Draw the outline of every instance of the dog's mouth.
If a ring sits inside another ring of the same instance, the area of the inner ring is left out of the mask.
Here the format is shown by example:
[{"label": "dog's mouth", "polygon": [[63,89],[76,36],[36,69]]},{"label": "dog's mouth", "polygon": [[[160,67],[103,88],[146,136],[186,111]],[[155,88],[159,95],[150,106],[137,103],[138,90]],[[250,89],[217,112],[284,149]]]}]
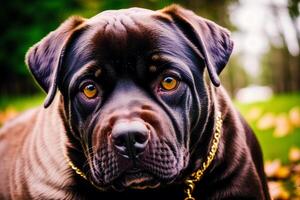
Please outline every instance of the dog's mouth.
[{"label": "dog's mouth", "polygon": [[160,186],[160,183],[153,175],[146,171],[143,171],[139,169],[131,169],[133,170],[125,171],[122,175],[121,173],[120,177],[115,180],[113,185],[116,190],[133,189],[141,190],[146,189],[151,189],[156,188]]},{"label": "dog's mouth", "polygon": [[141,190],[146,189],[150,189],[159,187],[163,187],[175,181],[179,177],[181,172],[187,165],[189,159],[184,159],[186,154],[180,153],[186,151],[172,151],[172,148],[166,142],[160,141],[152,141],[147,149],[139,157],[128,159],[117,153],[108,145],[103,147],[93,158],[91,169],[91,178],[95,184],[101,187],[120,191],[124,190],[137,189]]}]

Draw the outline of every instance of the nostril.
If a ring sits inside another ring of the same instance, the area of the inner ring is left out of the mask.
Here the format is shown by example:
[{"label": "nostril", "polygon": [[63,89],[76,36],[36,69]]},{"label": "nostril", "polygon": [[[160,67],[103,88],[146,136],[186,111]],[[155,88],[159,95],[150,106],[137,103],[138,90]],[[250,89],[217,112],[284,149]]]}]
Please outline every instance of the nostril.
[{"label": "nostril", "polygon": [[125,146],[126,142],[126,140],[127,136],[125,134],[121,134],[117,132],[118,133],[112,134],[112,138],[114,145],[119,146]]},{"label": "nostril", "polygon": [[124,157],[128,158],[129,157],[134,158],[145,150],[146,147],[149,139],[149,131],[145,125],[145,124],[139,121],[120,121],[122,122],[118,122],[113,126],[111,134],[112,142],[114,146],[118,153]]},{"label": "nostril", "polygon": [[147,142],[149,136],[148,131],[144,131],[146,132],[137,132],[133,133],[134,141],[137,143],[142,144],[146,142]]}]

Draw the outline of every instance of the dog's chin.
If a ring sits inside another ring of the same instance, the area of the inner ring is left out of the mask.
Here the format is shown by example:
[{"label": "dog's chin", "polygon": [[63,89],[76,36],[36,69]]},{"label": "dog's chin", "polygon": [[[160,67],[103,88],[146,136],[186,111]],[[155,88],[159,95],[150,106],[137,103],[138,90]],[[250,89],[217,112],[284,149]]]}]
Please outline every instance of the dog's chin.
[{"label": "dog's chin", "polygon": [[153,189],[159,187],[161,184],[156,177],[147,172],[141,171],[138,171],[134,172],[124,172],[120,177],[115,180],[113,184],[113,188],[118,191],[120,191],[132,189],[136,190]]}]

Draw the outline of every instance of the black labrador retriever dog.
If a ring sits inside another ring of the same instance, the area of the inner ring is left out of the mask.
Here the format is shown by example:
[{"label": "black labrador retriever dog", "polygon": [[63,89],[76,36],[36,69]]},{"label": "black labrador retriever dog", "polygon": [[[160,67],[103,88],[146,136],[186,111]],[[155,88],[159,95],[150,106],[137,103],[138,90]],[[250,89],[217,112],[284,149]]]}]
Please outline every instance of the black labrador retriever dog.
[{"label": "black labrador retriever dog", "polygon": [[157,11],[135,8],[103,12],[89,19],[73,16],[31,48],[27,53],[26,62],[35,79],[47,94],[44,106],[27,112],[3,126],[0,132],[0,199],[131,199],[167,197],[173,199],[270,199],[263,166],[262,154],[258,141],[245,121],[234,108],[224,89],[220,85],[219,75],[227,63],[233,48],[233,43],[227,30],[208,20],[200,17],[188,10],[175,5]]}]

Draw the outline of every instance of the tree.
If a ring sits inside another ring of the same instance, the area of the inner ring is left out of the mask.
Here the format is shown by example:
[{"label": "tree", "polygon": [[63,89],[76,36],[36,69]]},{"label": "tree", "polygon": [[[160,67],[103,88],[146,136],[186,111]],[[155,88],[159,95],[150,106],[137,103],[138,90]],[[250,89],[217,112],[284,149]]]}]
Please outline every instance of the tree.
[{"label": "tree", "polygon": [[[277,30],[282,41],[282,47],[279,47],[272,44],[270,50],[265,57],[264,62],[265,68],[262,74],[262,78],[270,84],[271,84],[275,92],[283,92],[300,91],[300,68],[299,64],[300,60],[300,55],[299,51],[300,43],[300,38],[299,27],[297,27],[296,22],[299,17],[299,11],[298,7],[299,1],[297,0],[290,0],[288,3],[288,7],[283,7],[280,5],[273,3],[270,6],[273,12],[274,17],[278,23],[276,23],[277,27]],[[290,40],[286,34],[284,25],[282,24],[282,20],[280,20],[283,10],[288,10],[289,16],[293,26],[293,30],[296,34],[296,40],[294,45],[298,46],[298,52],[293,52],[291,46],[291,42],[287,42]],[[266,70],[266,65],[270,69]]]}]

